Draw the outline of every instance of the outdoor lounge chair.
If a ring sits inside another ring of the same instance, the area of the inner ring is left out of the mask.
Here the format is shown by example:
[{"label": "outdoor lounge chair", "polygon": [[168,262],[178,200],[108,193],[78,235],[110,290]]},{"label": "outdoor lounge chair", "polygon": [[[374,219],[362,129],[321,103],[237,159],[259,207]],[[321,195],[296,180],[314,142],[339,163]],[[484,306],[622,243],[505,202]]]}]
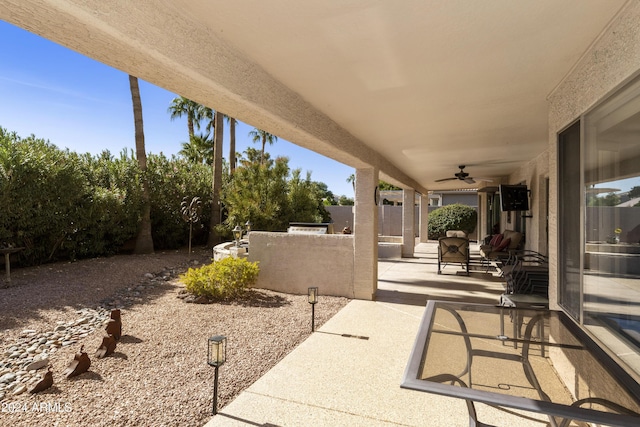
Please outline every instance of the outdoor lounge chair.
[{"label": "outdoor lounge chair", "polygon": [[487,266],[487,272],[492,262],[494,263],[501,264],[510,257],[511,252],[520,248],[522,241],[522,233],[511,230],[506,230],[502,233],[493,235],[488,244],[482,244],[479,249],[483,265]]},{"label": "outdoor lounge chair", "polygon": [[441,270],[449,263],[460,263],[466,270],[466,274],[469,275],[469,241],[467,238],[457,237],[441,237],[438,242],[438,274],[441,274]]}]

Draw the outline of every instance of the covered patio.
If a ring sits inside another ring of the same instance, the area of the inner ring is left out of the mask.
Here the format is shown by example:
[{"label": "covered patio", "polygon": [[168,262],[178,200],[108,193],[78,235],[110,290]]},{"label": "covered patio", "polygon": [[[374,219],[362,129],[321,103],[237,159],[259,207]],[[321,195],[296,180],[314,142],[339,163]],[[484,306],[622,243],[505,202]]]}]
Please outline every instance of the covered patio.
[{"label": "covered patio", "polygon": [[[496,274],[472,269],[469,277],[459,274],[460,266],[448,266],[441,275],[437,275],[437,245],[433,242],[416,244],[414,258],[379,262],[378,290],[375,301],[354,300],[272,369],[216,415],[206,426],[299,426],[303,425],[326,426],[469,426],[469,416],[464,400],[404,389],[400,385],[427,301],[431,299],[496,305],[500,301],[504,281]],[[549,419],[543,415],[476,404],[478,420],[488,425],[503,426],[541,427],[548,425]],[[476,250],[472,252],[473,260],[480,261]]]},{"label": "covered patio", "polygon": [[[428,269],[435,265],[422,245],[427,243],[428,191],[475,187],[479,189],[477,238],[491,234],[492,226],[524,233],[523,247],[549,256],[549,308],[563,313],[598,342],[603,357],[613,357],[618,368],[631,376],[634,388],[640,383],[640,289],[637,269],[640,226],[636,207],[606,206],[593,195],[603,188],[628,188],[625,197],[639,184],[640,166],[640,1],[632,0],[440,1],[436,0],[303,2],[288,0],[273,3],[254,0],[231,2],[185,1],[105,2],[98,0],[9,0],[0,5],[0,18],[108,64],[354,168],[356,172],[353,237],[341,240],[341,253],[309,250],[305,266],[337,260],[350,263],[344,280],[321,276],[355,301],[213,420],[216,425],[241,422],[250,425],[346,424],[351,425],[465,425],[464,403],[397,388],[426,299],[496,301],[502,286],[481,277],[443,274],[430,281]],[[377,262],[379,179],[403,188],[403,229],[402,260],[385,263]],[[505,209],[500,203],[500,185],[526,185],[528,209]],[[578,395],[581,389],[607,396],[617,389],[592,390],[581,380],[579,359],[562,365],[567,388]],[[499,425],[519,425],[505,412],[488,408],[478,418]],[[299,287],[320,276],[294,266],[307,276],[295,278]],[[414,199],[420,194],[418,230],[414,229]],[[611,242],[630,251],[610,250]],[[626,290],[617,294],[612,281]]]}]

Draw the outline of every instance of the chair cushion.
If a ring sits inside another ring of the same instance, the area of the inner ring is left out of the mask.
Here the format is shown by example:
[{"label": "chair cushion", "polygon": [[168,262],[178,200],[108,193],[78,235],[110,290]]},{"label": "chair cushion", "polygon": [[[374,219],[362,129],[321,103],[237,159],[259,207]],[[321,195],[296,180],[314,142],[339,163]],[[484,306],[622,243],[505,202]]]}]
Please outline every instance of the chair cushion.
[{"label": "chair cushion", "polygon": [[503,238],[503,235],[501,234],[495,234],[492,238],[489,244],[490,246],[495,247],[499,246]]},{"label": "chair cushion", "polygon": [[461,230],[447,230],[446,233],[446,237],[453,237],[466,238],[468,234]]},{"label": "chair cushion", "polygon": [[469,254],[469,243],[468,239],[456,237],[444,237],[439,239],[439,260],[443,262],[466,262]]},{"label": "chair cushion", "polygon": [[501,243],[496,247],[495,251],[498,252],[504,251],[506,248],[510,246],[511,240],[510,238],[506,238],[501,241]]},{"label": "chair cushion", "polygon": [[518,248],[519,245],[522,238],[522,234],[519,232],[511,230],[505,230],[503,234],[505,239],[508,238],[511,240],[509,247],[509,249],[514,249]]}]

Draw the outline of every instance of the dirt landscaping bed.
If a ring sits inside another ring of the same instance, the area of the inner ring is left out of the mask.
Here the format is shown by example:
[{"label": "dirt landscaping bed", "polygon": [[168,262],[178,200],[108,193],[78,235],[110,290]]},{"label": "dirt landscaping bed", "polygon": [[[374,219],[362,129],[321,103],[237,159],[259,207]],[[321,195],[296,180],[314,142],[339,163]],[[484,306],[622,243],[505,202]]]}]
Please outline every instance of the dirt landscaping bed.
[{"label": "dirt landscaping bed", "polygon": [[[177,296],[184,287],[176,278],[189,267],[210,262],[211,251],[199,249],[189,255],[186,250],[161,252],[151,255],[126,255],[13,270],[10,286],[0,290],[0,379],[6,378],[0,386],[1,404],[0,425],[119,426],[203,426],[211,417],[214,370],[206,363],[207,337],[220,334],[228,338],[227,363],[220,368],[218,405],[222,408],[310,335],[310,309],[306,295],[292,295],[256,289],[244,300],[231,303],[189,304]],[[114,306],[122,309],[123,336],[113,355],[100,359],[93,356],[104,335],[104,317]],[[36,360],[43,351],[48,354],[54,377],[54,386],[37,394],[17,391],[35,384],[34,371],[42,376],[47,368],[26,372],[20,359]],[[316,309],[316,326],[320,326],[347,304],[348,298],[321,296]],[[82,344],[91,358],[90,371],[67,380],[62,373]],[[14,383],[12,372],[24,382]]]}]

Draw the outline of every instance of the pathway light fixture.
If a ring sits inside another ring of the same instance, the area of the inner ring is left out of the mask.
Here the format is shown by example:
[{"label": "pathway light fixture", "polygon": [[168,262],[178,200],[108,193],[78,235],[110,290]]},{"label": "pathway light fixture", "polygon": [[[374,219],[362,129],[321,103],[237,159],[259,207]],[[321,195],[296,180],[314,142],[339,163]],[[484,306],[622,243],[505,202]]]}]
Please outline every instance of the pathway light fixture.
[{"label": "pathway light fixture", "polygon": [[226,362],[226,353],[227,337],[220,335],[209,337],[208,343],[207,363],[215,368],[214,391],[213,398],[212,413],[213,415],[217,414],[217,406],[218,372],[219,367]]},{"label": "pathway light fixture", "polygon": [[308,302],[311,304],[312,308],[311,330],[313,333],[315,329],[315,305],[318,301],[318,287],[309,287],[308,290]]}]

